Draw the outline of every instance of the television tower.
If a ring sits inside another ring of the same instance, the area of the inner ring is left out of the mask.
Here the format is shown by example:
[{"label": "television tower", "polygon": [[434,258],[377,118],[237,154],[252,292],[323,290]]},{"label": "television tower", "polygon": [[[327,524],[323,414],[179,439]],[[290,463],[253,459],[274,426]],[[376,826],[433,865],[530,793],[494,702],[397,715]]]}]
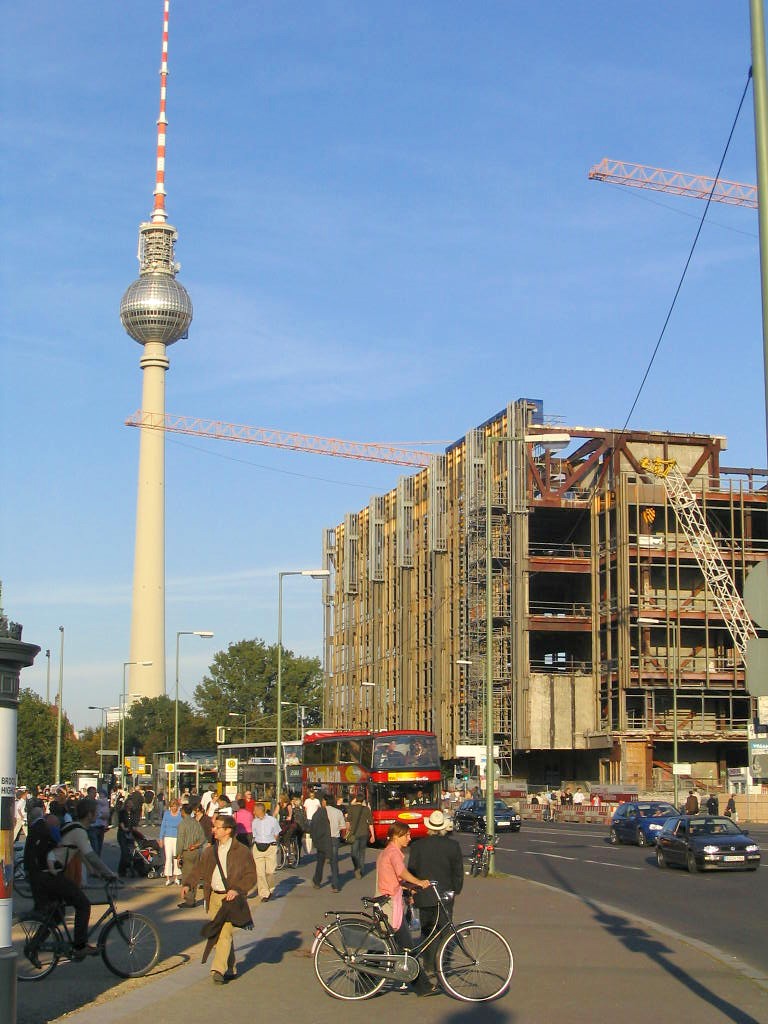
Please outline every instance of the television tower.
[{"label": "television tower", "polygon": [[[166,347],[187,336],[193,313],[191,300],[186,290],[175,278],[180,266],[175,262],[174,248],[178,233],[167,221],[165,206],[166,96],[168,69],[168,25],[170,0],[163,0],[164,5],[155,188],[151,221],[140,224],[138,250],[139,276],[126,291],[120,305],[121,321],[128,334],[144,347],[140,365],[143,372],[142,409],[154,413],[165,413],[165,374],[169,366]],[[165,431],[144,427],[140,430],[140,440],[130,652],[128,698],[155,697],[165,695],[165,530],[164,471]],[[148,662],[152,664],[135,672],[135,665]]]}]

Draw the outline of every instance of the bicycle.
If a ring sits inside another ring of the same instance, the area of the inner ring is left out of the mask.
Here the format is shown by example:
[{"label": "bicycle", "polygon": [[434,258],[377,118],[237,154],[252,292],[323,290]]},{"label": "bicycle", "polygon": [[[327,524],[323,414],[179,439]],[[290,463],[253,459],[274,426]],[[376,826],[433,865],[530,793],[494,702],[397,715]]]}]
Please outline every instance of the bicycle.
[{"label": "bicycle", "polygon": [[364,909],[371,912],[327,911],[325,917],[334,917],[334,923],[316,928],[312,951],[315,973],[322,987],[334,998],[349,1001],[367,999],[379,992],[387,982],[403,984],[415,981],[422,969],[421,958],[427,948],[435,944],[435,964],[440,985],[448,995],[465,1002],[484,1002],[498,998],[508,988],[513,972],[513,956],[507,940],[493,929],[469,920],[456,925],[451,918],[448,905],[454,893],[440,892],[436,882],[432,881],[431,886],[438,900],[439,911],[430,934],[416,943],[412,949],[401,948],[382,908],[390,896],[361,899]]},{"label": "bicycle", "polygon": [[497,837],[489,835],[485,833],[478,833],[475,840],[472,853],[469,862],[469,872],[471,876],[475,877],[481,874],[484,878],[488,876],[490,865],[490,857],[496,847]]},{"label": "bicycle", "polygon": [[[116,882],[109,881],[105,886],[106,908],[97,921],[88,928],[88,939],[100,928],[96,944],[107,969],[122,979],[145,976],[157,962],[160,950],[160,938],[156,926],[146,917],[131,911],[118,912],[115,903]],[[49,975],[61,960],[73,958],[73,937],[65,916],[66,906],[62,900],[55,899],[42,911],[33,911],[17,916],[12,923],[12,942],[17,958],[17,976],[19,981],[37,981]]]},{"label": "bicycle", "polygon": [[289,835],[278,840],[276,848],[276,859],[275,870],[278,871],[287,867],[294,868],[298,866],[300,861],[300,847],[299,842],[295,835]]}]

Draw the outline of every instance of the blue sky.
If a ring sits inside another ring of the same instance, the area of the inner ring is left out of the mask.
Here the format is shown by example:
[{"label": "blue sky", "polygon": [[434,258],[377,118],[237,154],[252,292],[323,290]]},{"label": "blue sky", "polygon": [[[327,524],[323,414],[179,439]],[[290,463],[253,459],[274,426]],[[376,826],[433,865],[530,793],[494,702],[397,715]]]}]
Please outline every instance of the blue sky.
[{"label": "blue sky", "polygon": [[[360,440],[453,440],[519,396],[543,398],[546,410],[572,424],[619,427],[624,423],[693,239],[703,204],[589,182],[587,169],[604,156],[705,174],[716,170],[750,65],[748,4],[703,0],[692,13],[686,5],[559,2],[277,2],[171,0],[167,210],[179,233],[177,256],[196,311],[189,338],[170,348],[167,411]],[[4,481],[0,567],[6,611],[25,626],[25,639],[51,649],[53,683],[58,677],[58,625],[65,625],[64,705],[77,726],[99,723],[86,705],[116,702],[128,653],[138,438],[122,421],[140,405],[140,347],[122,331],[119,298],[137,274],[136,233],[152,206],[162,3],[157,0],[94,4],[7,4],[2,15],[2,418]],[[184,638],[181,696],[189,698],[215,650],[249,636],[276,641],[277,571],[320,564],[322,529],[395,485],[400,469],[171,436],[167,445],[167,626],[170,684],[176,630],[213,629],[214,641]],[[756,212],[717,205],[712,208],[670,328],[631,427],[727,434],[727,465],[766,465]],[[302,654],[321,654],[319,583],[286,580],[284,643]],[[756,181],[751,92],[723,171],[730,180]],[[22,682],[45,693],[44,654]]]}]

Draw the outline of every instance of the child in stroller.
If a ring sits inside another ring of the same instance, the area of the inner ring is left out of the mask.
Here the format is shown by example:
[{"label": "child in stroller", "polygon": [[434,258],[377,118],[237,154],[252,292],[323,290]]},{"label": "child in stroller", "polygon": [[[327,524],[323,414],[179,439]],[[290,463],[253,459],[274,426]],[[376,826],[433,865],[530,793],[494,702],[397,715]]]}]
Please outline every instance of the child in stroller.
[{"label": "child in stroller", "polygon": [[133,831],[134,848],[131,866],[140,877],[154,878],[160,875],[164,860],[159,844],[156,840],[147,838],[135,827]]}]

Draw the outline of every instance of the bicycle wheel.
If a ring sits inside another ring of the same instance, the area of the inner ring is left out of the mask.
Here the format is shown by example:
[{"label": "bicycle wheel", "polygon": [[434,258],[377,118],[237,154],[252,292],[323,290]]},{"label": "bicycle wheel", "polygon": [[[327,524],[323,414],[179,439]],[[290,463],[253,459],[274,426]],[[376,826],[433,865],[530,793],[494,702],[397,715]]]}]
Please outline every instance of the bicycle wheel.
[{"label": "bicycle wheel", "polygon": [[276,851],[275,870],[279,871],[284,869],[286,865],[286,849],[282,843],[278,842],[276,845]]},{"label": "bicycle wheel", "polygon": [[42,914],[31,912],[15,918],[12,924],[12,944],[17,957],[17,977],[19,981],[36,981],[49,975],[57,965],[63,944],[61,933],[55,925],[49,925],[46,930],[47,933],[41,942],[37,934],[45,919]]},{"label": "bicycle wheel", "polygon": [[477,877],[480,869],[478,859],[475,857],[473,857],[470,862],[469,872],[472,877]]},{"label": "bicycle wheel", "polygon": [[367,973],[351,959],[367,954],[381,956],[382,968],[386,965],[385,957],[392,952],[386,939],[372,932],[368,922],[349,920],[331,926],[317,945],[314,956],[314,969],[319,982],[328,993],[335,998],[350,1001],[370,998],[384,986],[386,978]]},{"label": "bicycle wheel", "polygon": [[116,975],[123,978],[138,977],[146,975],[157,962],[160,950],[160,937],[157,929],[151,921],[142,915],[128,911],[120,914],[105,926],[99,937],[99,944],[105,965]]},{"label": "bicycle wheel", "polygon": [[488,1001],[498,997],[507,989],[513,972],[513,956],[510,948],[503,936],[489,927],[474,924],[458,927],[457,934],[451,933],[438,951],[436,965],[440,983],[447,993],[460,1000],[468,1002]]},{"label": "bicycle wheel", "polygon": [[298,840],[294,838],[288,842],[286,862],[288,867],[294,868],[298,866],[300,853]]}]

